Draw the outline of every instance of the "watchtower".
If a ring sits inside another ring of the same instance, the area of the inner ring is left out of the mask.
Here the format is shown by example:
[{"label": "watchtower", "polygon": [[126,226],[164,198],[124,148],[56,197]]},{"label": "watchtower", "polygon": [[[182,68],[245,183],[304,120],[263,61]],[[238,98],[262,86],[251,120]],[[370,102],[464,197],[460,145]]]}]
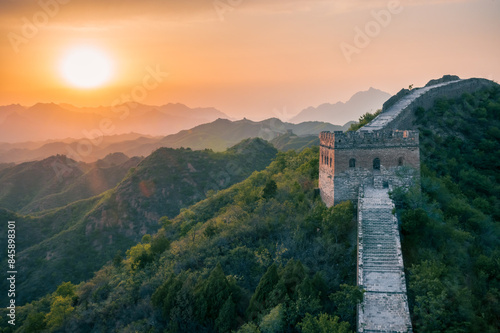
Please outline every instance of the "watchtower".
[{"label": "watchtower", "polygon": [[419,139],[418,131],[400,131],[396,130],[384,131],[360,131],[354,132],[320,132],[320,153],[319,186],[322,199],[328,207],[346,200],[356,202],[360,185],[370,185],[376,188],[399,186],[409,186],[419,178],[420,170]]}]

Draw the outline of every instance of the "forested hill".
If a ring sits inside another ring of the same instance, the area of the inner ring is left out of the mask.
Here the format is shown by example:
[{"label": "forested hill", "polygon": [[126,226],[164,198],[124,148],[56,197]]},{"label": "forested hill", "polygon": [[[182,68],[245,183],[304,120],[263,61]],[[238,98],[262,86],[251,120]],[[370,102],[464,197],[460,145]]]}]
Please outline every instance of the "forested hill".
[{"label": "forested hill", "polygon": [[[27,216],[18,216],[11,219],[16,221],[16,253],[20,276],[24,276],[16,283],[18,304],[33,300],[55,290],[57,286],[64,281],[71,281],[76,283],[89,278],[119,251],[123,252],[138,242],[145,233],[155,232],[159,229],[158,221],[161,216],[175,217],[181,210],[205,198],[207,194],[226,188],[245,179],[255,171],[264,169],[276,156],[277,150],[262,139],[248,139],[222,153],[216,153],[210,150],[194,151],[187,149],[161,148],[143,160],[136,168],[132,168],[123,180],[114,188],[97,196],[74,202],[65,206]],[[7,238],[0,238],[0,248],[6,248]],[[7,288],[7,279],[2,279],[0,287]]]},{"label": "forested hill", "polygon": [[455,100],[440,99],[436,102],[433,108],[427,110],[419,109],[416,113],[420,134],[422,173],[422,191],[411,191],[407,195],[393,194],[399,206],[398,212],[402,222],[402,243],[407,274],[410,306],[415,332],[500,332],[500,87],[496,86]]},{"label": "forested hill", "polygon": [[[76,286],[70,283],[61,284],[55,292],[17,310],[18,332],[50,331],[59,332],[282,332],[347,332],[355,330],[355,306],[362,294],[355,286],[356,260],[356,236],[352,204],[344,202],[328,210],[316,194],[318,171],[318,147],[313,147],[298,154],[293,151],[279,154],[268,168],[229,188],[213,194],[171,219],[161,218],[162,227],[157,234],[145,236],[123,256],[117,255],[90,280]],[[496,86],[455,100],[438,100],[432,109],[416,111],[421,134],[422,190],[412,189],[406,194],[396,189],[393,193],[401,223],[403,248],[414,332],[498,332],[500,328],[500,234],[499,219],[500,89]]]},{"label": "forested hill", "polygon": [[95,196],[115,187],[125,176],[130,168],[135,167],[142,161],[143,157],[136,157],[130,158],[120,153],[115,153],[93,163],[77,162],[61,155],[53,156],[41,161],[28,162],[10,166],[0,170],[0,183],[2,187],[0,191],[0,207],[23,214],[27,214],[64,206],[73,202]]},{"label": "forested hill", "polygon": [[[253,174],[245,181],[217,193],[183,211],[175,219],[161,218],[162,229],[154,236],[145,235],[140,243],[129,249],[124,257],[118,255],[89,281],[78,286],[63,283],[56,292],[18,310],[19,329],[28,332],[44,328],[55,331],[68,332],[226,332],[239,329],[243,332],[297,330],[300,324],[306,332],[317,332],[316,328],[320,323],[330,329],[341,328],[340,332],[347,332],[348,322],[354,327],[355,305],[361,294],[355,286],[355,227],[352,204],[346,203],[327,210],[316,193],[318,170],[318,147],[304,150],[299,156],[293,151],[279,154],[277,158],[266,170]],[[342,322],[329,315],[318,317],[320,312],[340,316]]]}]

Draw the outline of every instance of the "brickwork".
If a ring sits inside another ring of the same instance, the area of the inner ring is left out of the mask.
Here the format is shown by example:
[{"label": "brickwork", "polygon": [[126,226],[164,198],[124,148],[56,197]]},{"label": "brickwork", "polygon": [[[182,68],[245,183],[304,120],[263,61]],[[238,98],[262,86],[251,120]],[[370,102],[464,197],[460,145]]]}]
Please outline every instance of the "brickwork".
[{"label": "brickwork", "polygon": [[412,131],[394,131],[372,132],[358,131],[360,132],[321,132],[320,137],[320,175],[319,182],[320,192],[324,202],[330,206],[346,200],[356,201],[360,185],[370,185],[378,187],[399,186],[410,186],[419,172],[420,164],[418,132]]}]

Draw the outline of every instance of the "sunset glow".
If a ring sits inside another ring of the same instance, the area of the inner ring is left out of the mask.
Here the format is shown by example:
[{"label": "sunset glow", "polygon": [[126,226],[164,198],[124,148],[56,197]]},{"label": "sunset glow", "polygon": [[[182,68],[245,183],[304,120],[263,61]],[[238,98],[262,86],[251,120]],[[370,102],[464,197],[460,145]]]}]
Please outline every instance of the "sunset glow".
[{"label": "sunset glow", "polygon": [[112,63],[108,56],[102,51],[96,48],[86,46],[71,49],[70,51],[66,53],[61,63],[60,71],[65,80],[70,84],[76,87],[85,89],[94,88],[101,86],[108,82],[112,75]]},{"label": "sunset glow", "polygon": [[[0,44],[0,105],[15,103],[30,105],[40,102],[62,102],[80,106],[109,105],[142,84],[148,73],[146,68],[157,68],[170,74],[157,88],[148,90],[142,104],[160,105],[172,102],[202,107],[213,107],[233,117],[260,120],[272,117],[290,117],[311,106],[347,101],[353,94],[372,87],[395,95],[402,87],[425,85],[429,79],[452,73],[463,78],[482,77],[500,81],[500,55],[500,1],[484,0],[428,0],[416,1],[396,0],[292,1],[284,0],[204,1],[124,0],[119,2],[42,0],[38,1],[0,1],[0,34],[5,37]],[[74,51],[79,45],[90,47],[85,51]]]}]

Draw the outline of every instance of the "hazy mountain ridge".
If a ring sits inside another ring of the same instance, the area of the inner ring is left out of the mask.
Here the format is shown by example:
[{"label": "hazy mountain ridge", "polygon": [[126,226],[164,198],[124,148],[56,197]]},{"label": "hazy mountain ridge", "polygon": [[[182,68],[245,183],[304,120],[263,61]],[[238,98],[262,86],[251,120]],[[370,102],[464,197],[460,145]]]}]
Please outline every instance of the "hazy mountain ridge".
[{"label": "hazy mountain ridge", "polygon": [[245,139],[257,137],[270,141],[279,136],[286,134],[290,131],[299,136],[317,136],[322,131],[348,130],[350,123],[340,126],[322,122],[306,122],[298,124],[286,123],[276,118],[272,118],[257,122],[245,119],[237,121],[233,121],[220,118],[210,123],[206,123],[165,137],[144,136],[134,133],[102,137],[99,144],[93,146],[90,154],[80,155],[76,154],[81,148],[82,142],[88,142],[88,139],[66,139],[61,141],[31,142],[11,144],[7,143],[0,143],[0,163],[18,163],[44,159],[54,155],[66,155],[75,160],[82,160],[86,162],[92,162],[113,153],[120,152],[128,156],[147,156],[160,147],[181,148],[190,148],[194,150],[211,149],[215,151],[223,151]]},{"label": "hazy mountain ridge", "polygon": [[[92,132],[97,129],[101,131],[103,126],[108,135],[114,133],[118,134],[134,132],[139,133],[146,133],[150,135],[166,135],[172,133],[220,118],[229,118],[224,113],[213,108],[190,108],[182,104],[168,104],[160,106],[151,106],[134,103],[123,104],[111,107],[80,108],[68,104],[38,103],[30,107],[25,107],[18,105],[13,105],[0,107],[0,142],[11,142],[40,141],[50,139],[62,139],[70,137],[81,137],[87,132]],[[104,120],[106,122],[105,126],[101,125]]]},{"label": "hazy mountain ridge", "polygon": [[362,115],[368,112],[372,113],[381,108],[384,102],[391,97],[391,95],[378,89],[370,88],[369,90],[357,92],[346,103],[338,102],[334,104],[327,103],[320,105],[317,107],[310,107],[302,111],[297,115],[289,120],[291,121],[289,122],[296,123],[307,121],[320,121],[334,123],[342,123],[344,124],[350,121],[356,120]]},{"label": "hazy mountain ridge", "polygon": [[162,145],[170,147],[189,147],[193,149],[203,149],[208,147],[216,151],[221,151],[245,138],[254,137],[258,137],[270,141],[279,136],[286,134],[290,131],[299,136],[318,135],[322,131],[345,131],[348,127],[344,126],[334,125],[324,122],[305,122],[298,124],[294,124],[282,121],[276,118],[272,118],[257,122],[246,119],[236,121],[232,121],[224,119],[219,119],[211,123],[198,126],[190,130],[180,132],[176,134],[168,136],[161,140]]}]

